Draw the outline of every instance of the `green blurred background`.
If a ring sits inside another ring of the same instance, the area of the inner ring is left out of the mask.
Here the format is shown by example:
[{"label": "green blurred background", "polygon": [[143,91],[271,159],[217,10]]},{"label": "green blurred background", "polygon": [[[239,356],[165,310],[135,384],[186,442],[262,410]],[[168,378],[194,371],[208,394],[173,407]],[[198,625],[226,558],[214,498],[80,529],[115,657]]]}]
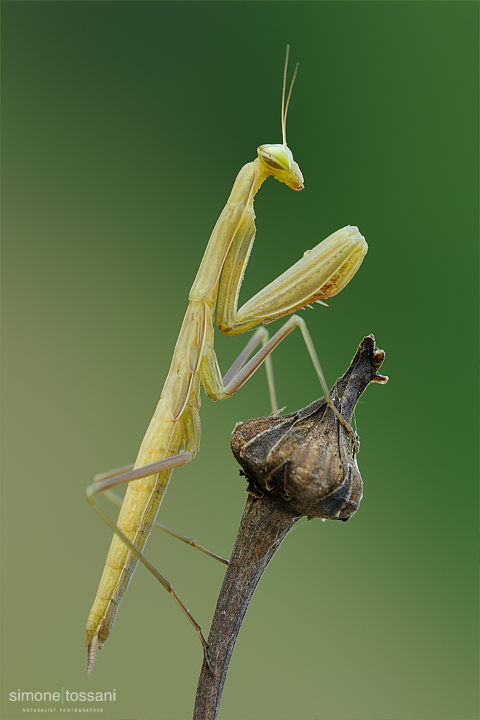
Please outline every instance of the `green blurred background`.
[{"label": "green blurred background", "polygon": [[[83,632],[111,536],[86,503],[83,491],[95,473],[132,461],[159,396],[193,280],[210,233],[240,167],[255,157],[258,144],[280,141],[280,93],[285,44],[301,65],[289,115],[288,140],[306,180],[300,195],[270,180],[256,198],[258,235],[241,296],[246,300],[327,235],[348,223],[360,226],[370,250],[358,275],[330,305],[305,314],[330,385],[344,372],[363,335],[373,332],[385,354],[389,385],[369,387],[355,413],[363,445],[358,460],[366,488],[360,511],[349,523],[305,523],[289,536],[261,582],[242,628],[227,680],[221,715],[226,720],[477,718],[476,448],[476,284],[478,167],[478,3],[468,2],[3,2],[3,266],[4,394],[2,719],[24,718],[23,704],[8,701],[9,691],[116,690],[117,703],[103,706],[107,720],[190,718],[202,656],[198,639],[174,603],[143,568],[139,568],[119,612],[115,629],[87,681]],[[201,451],[193,464],[175,472],[160,516],[163,521],[228,557],[244,505],[244,484],[228,446],[234,423],[270,411],[263,370],[227,403],[204,401]],[[207,631],[223,576],[223,566],[156,532],[147,551]],[[299,335],[293,335],[274,354],[279,401],[291,411],[317,399],[320,389]],[[226,370],[245,340],[218,337],[220,365]]]}]

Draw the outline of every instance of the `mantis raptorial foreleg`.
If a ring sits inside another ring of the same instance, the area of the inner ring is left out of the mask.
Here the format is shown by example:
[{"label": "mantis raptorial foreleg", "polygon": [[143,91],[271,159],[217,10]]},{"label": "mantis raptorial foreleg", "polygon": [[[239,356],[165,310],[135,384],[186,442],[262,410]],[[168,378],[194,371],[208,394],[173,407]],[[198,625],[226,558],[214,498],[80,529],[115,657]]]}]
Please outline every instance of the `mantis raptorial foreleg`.
[{"label": "mantis raptorial foreleg", "polygon": [[[256,193],[270,174],[296,192],[303,189],[303,176],[286,142],[286,117],[293,81],[285,103],[285,84],[288,55],[287,48],[282,99],[282,144],[261,145],[257,151],[258,157],[240,170],[226,204],[214,228],[189,295],[189,303],[175,348],[169,372],[158,404],[139,451],[134,469],[111,477],[105,476],[87,488],[87,498],[114,533],[101,581],[87,624],[88,673],[92,668],[97,648],[101,648],[109,635],[119,606],[139,559],[145,564],[175,599],[195,627],[205,651],[206,644],[199,626],[173,591],[171,584],[151,565],[142,552],[155,521],[173,469],[189,462],[195,457],[200,442],[200,388],[202,383],[211,400],[226,399],[239,389],[265,360],[273,410],[277,409],[269,354],[296,327],[300,328],[329,406],[356,442],[353,430],[343,419],[332,401],[312,342],[303,320],[294,314],[298,310],[339,293],[357,271],[367,251],[367,245],[357,228],[346,226],[304,254],[303,258],[238,309],[238,296],[255,235],[253,203]],[[286,316],[292,316],[269,340],[265,328],[258,329],[237,360],[222,379],[214,348],[214,325],[217,302],[217,326],[226,335],[239,334]],[[124,482],[129,483],[116,525],[98,505],[95,496]],[[250,361],[250,354],[260,342],[263,346]]]},{"label": "mantis raptorial foreleg", "polygon": [[[366,252],[366,243],[357,228],[348,226],[336,232],[304,255],[304,257],[237,310],[238,298],[245,268],[248,260],[255,233],[253,213],[244,222],[242,232],[238,233],[225,262],[219,290],[217,317],[218,327],[226,334],[232,335],[240,333],[258,324],[259,319],[267,323],[291,313],[298,308],[304,307],[308,299],[314,301],[326,296],[328,285],[341,281],[346,284],[357,269],[349,256],[339,267],[338,259],[349,245],[357,245],[360,251]],[[202,383],[211,400],[224,399],[238,390],[272,351],[295,327],[299,327],[321,385],[326,402],[349,433],[353,443],[357,443],[355,433],[334,405],[314,346],[304,320],[293,314],[282,328],[265,344],[261,351],[233,377],[230,370],[222,381],[213,347],[213,337],[210,346],[208,331],[202,369]]]}]

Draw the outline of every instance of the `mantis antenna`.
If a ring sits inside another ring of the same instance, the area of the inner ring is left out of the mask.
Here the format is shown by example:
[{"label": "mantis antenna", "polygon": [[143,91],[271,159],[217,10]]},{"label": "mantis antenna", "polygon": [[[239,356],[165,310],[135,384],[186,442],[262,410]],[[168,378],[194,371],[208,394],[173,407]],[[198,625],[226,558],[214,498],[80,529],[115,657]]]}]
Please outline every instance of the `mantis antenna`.
[{"label": "mantis antenna", "polygon": [[288,109],[293,87],[298,71],[299,63],[297,62],[291,82],[286,103],[285,105],[285,96],[287,72],[290,46],[287,44],[284,70],[282,94],[282,109],[281,113],[282,133],[283,145],[287,147],[286,136],[286,122]]}]

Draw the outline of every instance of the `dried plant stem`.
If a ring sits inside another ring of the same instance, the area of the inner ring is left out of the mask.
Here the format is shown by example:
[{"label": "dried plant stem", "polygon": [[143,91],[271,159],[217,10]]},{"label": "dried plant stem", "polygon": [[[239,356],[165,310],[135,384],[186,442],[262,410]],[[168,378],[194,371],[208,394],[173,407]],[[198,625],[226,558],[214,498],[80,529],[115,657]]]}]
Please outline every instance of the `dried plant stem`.
[{"label": "dried plant stem", "polygon": [[222,694],[230,660],[244,616],[257,585],[268,564],[277,551],[285,537],[299,518],[297,514],[266,497],[258,499],[250,496],[247,501],[234,548],[221,590],[208,639],[208,653],[216,673],[212,674],[204,661],[201,672],[197,692],[194,714],[194,720],[215,720],[218,716]]}]

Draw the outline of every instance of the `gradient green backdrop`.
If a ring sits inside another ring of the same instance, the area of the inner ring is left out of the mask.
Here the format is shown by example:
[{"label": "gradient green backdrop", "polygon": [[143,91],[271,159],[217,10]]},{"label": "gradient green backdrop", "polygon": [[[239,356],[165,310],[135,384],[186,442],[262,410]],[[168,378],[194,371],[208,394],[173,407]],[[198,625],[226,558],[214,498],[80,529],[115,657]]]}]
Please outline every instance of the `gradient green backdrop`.
[{"label": "gradient green backdrop", "polygon": [[[102,712],[107,720],[187,719],[191,714],[202,654],[198,639],[173,602],[144,569],[139,568],[121,608],[114,631],[87,681],[83,631],[112,534],[85,503],[84,490],[94,473],[132,461],[161,391],[190,287],[210,233],[240,167],[255,157],[257,144],[280,141],[280,93],[285,44],[301,65],[289,115],[288,140],[305,177],[305,191],[299,194],[269,180],[256,200],[258,235],[241,296],[247,299],[323,238],[345,224],[358,224],[370,248],[359,274],[330,305],[305,314],[330,384],[345,370],[363,335],[373,332],[387,355],[388,386],[371,386],[355,413],[362,444],[359,461],[366,489],[359,513],[348,523],[303,523],[287,540],[262,580],[242,628],[227,680],[221,715],[225,720],[372,720],[478,718],[476,683],[476,337],[478,6],[475,2],[3,2],[3,327],[4,331],[3,618],[2,720],[24,718],[23,706],[7,700],[10,691],[116,690],[117,700]],[[228,446],[234,422],[269,412],[263,370],[228,403],[204,402],[201,453],[192,465],[174,472],[161,520],[228,557],[245,502],[244,485]],[[156,532],[148,545],[148,555],[170,581],[207,631],[223,576],[223,566]],[[274,355],[279,398],[292,411],[317,398],[320,389],[299,335],[290,337]],[[245,340],[219,337],[218,356],[225,370]]]}]

